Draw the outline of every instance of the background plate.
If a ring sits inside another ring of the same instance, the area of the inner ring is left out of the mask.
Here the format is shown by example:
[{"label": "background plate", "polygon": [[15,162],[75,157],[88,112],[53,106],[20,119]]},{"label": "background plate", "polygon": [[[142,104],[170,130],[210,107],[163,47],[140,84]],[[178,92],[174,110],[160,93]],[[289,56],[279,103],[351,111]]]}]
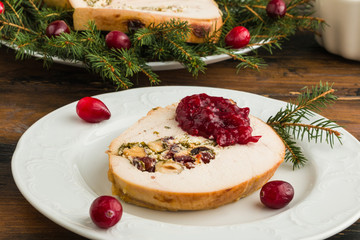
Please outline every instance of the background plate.
[{"label": "background plate", "polygon": [[[182,64],[176,61],[167,61],[163,62],[148,62],[147,64],[153,71],[174,70],[179,69],[183,69],[184,67]],[[229,55],[225,54],[220,54],[218,55],[214,55],[200,58],[207,64],[207,65],[222,61],[227,60],[231,58]],[[57,57],[53,57],[53,61],[60,64],[78,67],[84,67],[84,66],[83,62],[76,62],[68,60],[61,59]],[[250,52],[260,47],[261,44],[265,42],[266,41],[262,41],[258,43],[260,44],[254,46],[240,49],[234,52],[234,53],[239,54],[245,54]],[[11,45],[4,41],[0,40],[0,44],[2,44],[15,50],[16,50],[17,46],[15,45]],[[44,56],[40,53],[35,53],[31,55],[37,58],[41,58]]]},{"label": "background plate", "polygon": [[78,118],[75,110],[76,102],[67,105],[47,115],[38,121],[25,132],[19,141],[12,159],[12,170],[15,181],[22,194],[39,211],[58,224],[80,235],[94,239],[130,239],[137,240],[152,239],[156,240],[213,239],[259,239],[323,239],[343,230],[357,220],[360,216],[360,143],[345,130],[341,129],[343,145],[337,144],[332,149],[326,144],[299,143],[310,161],[303,169],[292,171],[292,165],[282,164],[272,179],[279,179],[289,181],[295,187],[295,196],[292,202],[285,208],[278,210],[267,209],[260,204],[258,192],[231,204],[211,210],[184,212],[166,212],[151,210],[123,203],[124,211],[123,217],[117,225],[107,230],[97,228],[91,221],[89,215],[90,204],[98,195],[111,194],[111,186],[107,179],[108,160],[105,153],[111,140],[143,116],[152,108],[158,106],[165,106],[179,100],[185,96],[204,92],[210,95],[221,96],[233,99],[241,106],[249,106],[252,114],[266,121],[268,117],[274,114],[287,103],[248,93],[223,89],[199,87],[175,87],[155,87],[134,89],[96,96],[108,106],[112,114],[110,119],[97,124],[89,124]]}]

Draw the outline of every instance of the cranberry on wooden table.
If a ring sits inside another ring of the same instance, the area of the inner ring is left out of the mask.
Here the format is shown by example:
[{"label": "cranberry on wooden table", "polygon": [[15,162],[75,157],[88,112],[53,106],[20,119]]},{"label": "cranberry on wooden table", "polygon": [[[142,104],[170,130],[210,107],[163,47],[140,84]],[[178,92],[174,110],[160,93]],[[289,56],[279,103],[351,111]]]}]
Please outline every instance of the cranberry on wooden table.
[{"label": "cranberry on wooden table", "polygon": [[120,221],[121,218],[123,213],[123,209],[121,204],[115,197],[109,196],[101,196],[97,198],[96,198],[91,205],[90,210],[90,216],[95,225],[96,225],[101,228],[107,229],[113,226]]},{"label": "cranberry on wooden table", "polygon": [[272,18],[281,18],[285,16],[286,12],[286,5],[284,1],[282,0],[271,0],[268,4],[266,8],[267,15]]},{"label": "cranberry on wooden table", "polygon": [[81,99],[80,99],[76,106],[76,111],[79,117],[85,121],[91,123],[96,123],[100,122],[104,120],[108,120],[111,116],[111,114],[109,110],[105,104],[100,100],[96,98],[90,97],[85,97]]},{"label": "cranberry on wooden table", "polygon": [[106,46],[107,44],[108,48],[121,49],[129,49],[131,46],[131,42],[128,36],[124,33],[120,31],[112,31],[108,33],[105,38]]},{"label": "cranberry on wooden table", "polygon": [[275,181],[271,181],[267,183],[261,188],[260,195],[260,199],[263,204],[269,208],[278,209],[282,208],[289,204],[292,199],[293,199],[294,195],[294,189],[291,184],[285,181],[277,180]]},{"label": "cranberry on wooden table", "polygon": [[238,27],[234,27],[225,37],[225,41],[226,45],[236,49],[241,48],[247,45],[250,41],[250,39],[251,37],[249,32],[248,29],[242,26],[236,26]]},{"label": "cranberry on wooden table", "polygon": [[58,20],[51,22],[46,29],[46,34],[49,38],[52,37],[56,37],[63,33],[70,33],[70,29],[68,25],[67,25],[65,21],[61,20]]}]

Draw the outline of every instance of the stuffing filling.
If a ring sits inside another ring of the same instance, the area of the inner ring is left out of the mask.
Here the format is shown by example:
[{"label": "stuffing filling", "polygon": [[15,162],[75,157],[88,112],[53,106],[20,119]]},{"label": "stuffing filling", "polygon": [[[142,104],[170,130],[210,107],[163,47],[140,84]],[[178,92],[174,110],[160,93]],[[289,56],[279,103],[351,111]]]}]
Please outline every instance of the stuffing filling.
[{"label": "stuffing filling", "polygon": [[169,173],[179,173],[185,169],[191,169],[201,164],[208,164],[213,158],[214,160],[216,154],[214,148],[215,143],[211,140],[207,140],[204,142],[191,142],[186,136],[181,138],[167,137],[161,138],[148,143],[142,142],[127,143],[120,146],[118,155],[127,158],[131,164],[141,171]]}]

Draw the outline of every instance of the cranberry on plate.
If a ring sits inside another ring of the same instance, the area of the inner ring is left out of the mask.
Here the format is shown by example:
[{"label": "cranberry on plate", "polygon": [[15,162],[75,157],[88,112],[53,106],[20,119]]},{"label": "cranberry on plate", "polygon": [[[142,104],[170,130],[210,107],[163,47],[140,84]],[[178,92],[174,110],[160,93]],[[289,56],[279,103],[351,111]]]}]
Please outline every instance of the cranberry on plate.
[{"label": "cranberry on plate", "polygon": [[106,46],[107,44],[108,48],[121,49],[129,49],[131,46],[131,42],[128,36],[124,33],[120,31],[112,31],[108,33],[105,38]]},{"label": "cranberry on plate", "polygon": [[249,32],[248,29],[242,26],[239,26],[235,27],[226,35],[225,40],[226,45],[231,47],[235,49],[238,49],[243,47],[247,45],[250,41],[250,39],[251,37]]},{"label": "cranberry on plate", "polygon": [[93,222],[99,227],[104,229],[109,228],[113,226],[120,221],[121,218],[123,213],[123,209],[121,204],[115,197],[109,196],[101,196],[97,198],[96,198],[91,205],[90,210],[90,216]]},{"label": "cranberry on plate", "polygon": [[263,204],[269,208],[278,209],[282,208],[289,204],[292,199],[293,199],[294,195],[294,189],[291,184],[285,181],[277,180],[273,181],[271,181],[266,183],[261,189],[260,194],[260,199]]},{"label": "cranberry on plate", "polygon": [[0,1],[0,14],[3,14],[5,10],[5,8],[4,4]]},{"label": "cranberry on plate", "polygon": [[90,97],[85,97],[81,99],[80,99],[76,106],[76,111],[79,117],[84,120],[90,123],[97,123],[110,118],[111,114],[109,110],[104,103],[100,100],[96,98]]},{"label": "cranberry on plate", "polygon": [[70,29],[68,25],[67,25],[65,21],[61,20],[57,20],[52,22],[47,26],[46,30],[46,34],[49,38],[52,37],[56,37],[63,33],[70,33]]},{"label": "cranberry on plate", "polygon": [[271,0],[268,4],[266,8],[267,15],[272,18],[281,18],[285,16],[286,12],[286,5],[284,1],[282,0]]}]

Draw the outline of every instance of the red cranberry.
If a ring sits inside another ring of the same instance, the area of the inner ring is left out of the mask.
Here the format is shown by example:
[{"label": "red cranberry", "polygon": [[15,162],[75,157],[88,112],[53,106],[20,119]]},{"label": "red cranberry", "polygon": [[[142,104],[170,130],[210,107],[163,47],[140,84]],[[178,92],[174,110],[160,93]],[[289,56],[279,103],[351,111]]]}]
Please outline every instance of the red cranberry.
[{"label": "red cranberry", "polygon": [[289,202],[293,199],[294,195],[294,190],[291,184],[287,182],[279,180],[275,181],[271,181],[265,184],[262,188],[260,192],[260,199],[262,203],[266,206],[270,208],[277,209],[282,208],[289,204]]},{"label": "red cranberry", "polygon": [[201,161],[206,164],[210,162],[210,160],[214,159],[215,157],[215,156],[212,151],[209,148],[202,146],[195,148],[190,151],[190,154],[196,156],[197,159],[199,155],[200,157]]},{"label": "red cranberry", "polygon": [[106,44],[109,48],[122,49],[129,49],[131,46],[131,42],[129,38],[125,33],[118,31],[112,31],[108,33],[105,38]]},{"label": "red cranberry", "polygon": [[66,23],[62,20],[58,20],[51,22],[46,29],[46,34],[49,38],[52,37],[56,37],[63,33],[70,33],[70,29]]},{"label": "red cranberry", "polygon": [[286,12],[286,5],[284,1],[282,0],[271,0],[268,4],[266,8],[267,15],[272,18],[281,18],[285,16]]},{"label": "red cranberry", "polygon": [[123,209],[121,203],[115,198],[111,196],[101,196],[97,198],[96,198],[91,205],[90,210],[90,216],[92,220],[98,227],[106,229],[111,227],[118,223],[121,218],[123,213]]},{"label": "red cranberry", "polygon": [[5,10],[5,7],[3,3],[1,1],[0,4],[0,14],[3,14]]},{"label": "red cranberry", "polygon": [[225,40],[226,45],[236,49],[241,48],[247,45],[250,41],[250,34],[248,30],[244,27],[242,26],[238,26],[234,28],[226,35]]},{"label": "red cranberry", "polygon": [[84,120],[91,123],[97,123],[110,118],[111,114],[109,110],[103,102],[96,98],[89,97],[85,97],[81,99],[80,99],[76,107],[76,111],[79,117]]},{"label": "red cranberry", "polygon": [[138,169],[142,171],[153,172],[155,172],[155,168],[156,160],[154,158],[146,157],[135,157],[133,160],[132,164]]},{"label": "red cranberry", "polygon": [[209,139],[213,139],[221,146],[227,146],[237,144],[246,144],[250,142],[257,142],[261,136],[251,136],[252,130],[250,126],[250,121],[248,117],[249,113],[249,108],[240,108],[228,99],[220,97],[212,97],[204,94],[197,94],[183,98],[178,105],[176,111],[176,120],[182,129],[191,135],[204,137]]}]

